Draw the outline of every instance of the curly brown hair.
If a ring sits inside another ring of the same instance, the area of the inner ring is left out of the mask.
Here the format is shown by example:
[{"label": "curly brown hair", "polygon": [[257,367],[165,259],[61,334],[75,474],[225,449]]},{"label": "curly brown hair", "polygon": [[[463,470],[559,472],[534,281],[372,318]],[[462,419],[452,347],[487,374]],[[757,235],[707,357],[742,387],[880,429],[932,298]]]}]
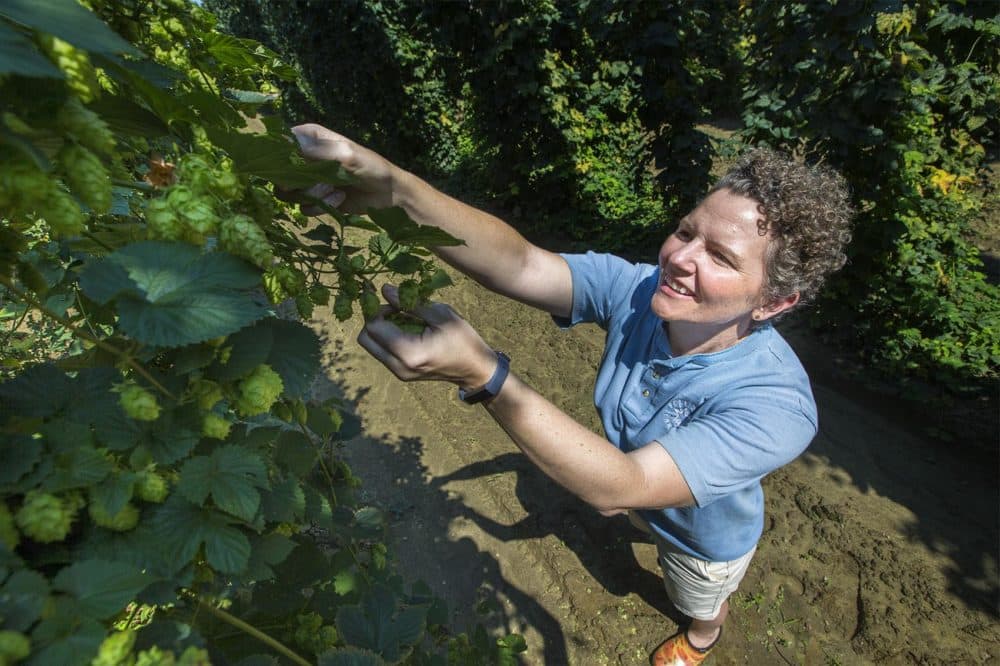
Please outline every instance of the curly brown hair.
[{"label": "curly brown hair", "polygon": [[757,222],[760,233],[770,235],[767,252],[764,294],[768,300],[779,299],[799,292],[799,304],[811,301],[819,291],[827,276],[842,267],[846,261],[845,249],[851,238],[851,224],[854,212],[846,182],[840,174],[825,166],[802,164],[788,156],[766,148],[757,148],[746,154],[714,185],[710,193],[724,188],[757,201],[762,218]]}]

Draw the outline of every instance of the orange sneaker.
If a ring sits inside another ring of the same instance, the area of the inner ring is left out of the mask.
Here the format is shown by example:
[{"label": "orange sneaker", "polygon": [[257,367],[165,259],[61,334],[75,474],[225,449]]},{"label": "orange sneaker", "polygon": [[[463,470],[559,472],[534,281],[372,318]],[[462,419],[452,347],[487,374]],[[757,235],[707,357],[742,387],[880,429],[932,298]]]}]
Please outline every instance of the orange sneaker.
[{"label": "orange sneaker", "polygon": [[686,629],[680,631],[663,642],[653,653],[650,659],[651,666],[697,666],[704,661],[712,649],[718,642],[722,632],[720,627],[720,633],[713,642],[705,648],[696,648],[688,640]]}]

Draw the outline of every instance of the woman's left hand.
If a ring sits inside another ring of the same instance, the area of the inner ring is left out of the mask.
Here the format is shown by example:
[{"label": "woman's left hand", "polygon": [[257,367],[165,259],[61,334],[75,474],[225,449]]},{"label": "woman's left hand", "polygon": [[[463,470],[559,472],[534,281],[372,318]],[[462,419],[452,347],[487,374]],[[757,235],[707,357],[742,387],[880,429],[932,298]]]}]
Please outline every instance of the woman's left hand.
[{"label": "woman's left hand", "polygon": [[406,333],[385,317],[400,310],[396,286],[385,285],[381,292],[390,305],[383,307],[378,316],[367,322],[358,337],[359,344],[384,365],[398,378],[404,381],[435,380],[451,382],[466,390],[479,388],[488,382],[497,367],[497,356],[475,330],[448,305],[433,302],[408,312],[427,324],[420,335]]}]

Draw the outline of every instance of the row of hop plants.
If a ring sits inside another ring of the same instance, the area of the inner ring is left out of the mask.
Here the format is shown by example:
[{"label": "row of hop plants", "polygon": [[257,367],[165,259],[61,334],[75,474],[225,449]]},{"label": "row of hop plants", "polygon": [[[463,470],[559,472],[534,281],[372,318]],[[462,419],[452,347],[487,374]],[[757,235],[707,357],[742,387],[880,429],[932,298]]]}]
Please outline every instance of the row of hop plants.
[{"label": "row of hop plants", "polygon": [[[299,189],[317,182],[349,183],[339,164],[303,162],[282,116],[276,82],[292,85],[296,74],[261,44],[220,33],[212,13],[181,0],[13,3],[0,11],[0,281],[6,344],[0,351],[0,664],[125,666],[437,664],[511,664],[525,645],[518,635],[490,638],[481,626],[466,635],[449,631],[445,607],[423,584],[406,582],[395,574],[380,512],[355,500],[356,479],[337,451],[359,431],[358,419],[337,402],[310,400],[310,388],[320,363],[320,339],[301,319],[326,306],[341,320],[379,310],[374,281],[393,273],[411,306],[448,283],[425,248],[460,241],[414,223],[399,209],[373,210],[363,217],[337,213],[311,220],[275,196],[276,187]],[[344,242],[346,229],[359,227],[369,240],[360,247]]]}]

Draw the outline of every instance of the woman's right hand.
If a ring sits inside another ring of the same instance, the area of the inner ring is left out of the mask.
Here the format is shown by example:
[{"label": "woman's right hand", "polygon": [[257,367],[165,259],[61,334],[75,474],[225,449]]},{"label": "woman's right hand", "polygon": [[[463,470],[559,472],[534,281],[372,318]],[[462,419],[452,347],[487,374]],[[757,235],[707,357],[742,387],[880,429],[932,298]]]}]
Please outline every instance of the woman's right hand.
[{"label": "woman's right hand", "polygon": [[319,199],[328,205],[350,213],[363,214],[370,208],[383,208],[400,204],[397,190],[403,171],[373,151],[337,133],[317,124],[303,124],[291,128],[304,156],[313,160],[335,160],[357,179],[357,183],[351,186],[334,187],[328,184],[318,184],[302,192],[306,197],[292,195],[285,198],[301,200],[303,213],[317,215],[323,212],[319,207],[307,205],[308,197]]}]

